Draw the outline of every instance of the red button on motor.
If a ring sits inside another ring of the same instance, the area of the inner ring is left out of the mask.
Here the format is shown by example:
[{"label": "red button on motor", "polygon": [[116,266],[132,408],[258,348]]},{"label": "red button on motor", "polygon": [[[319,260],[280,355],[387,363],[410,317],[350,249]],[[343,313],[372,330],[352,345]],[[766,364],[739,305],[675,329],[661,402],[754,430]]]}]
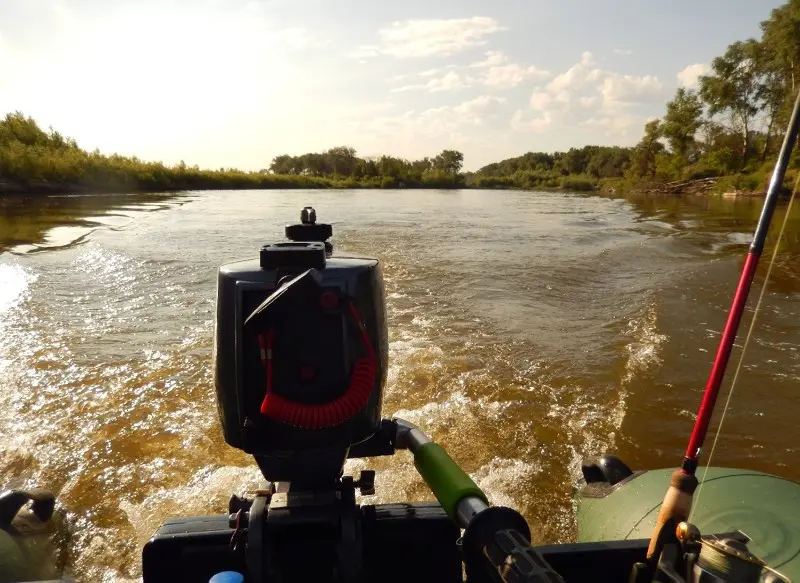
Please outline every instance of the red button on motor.
[{"label": "red button on motor", "polygon": [[334,310],[338,307],[339,303],[338,298],[336,294],[330,291],[327,291],[322,293],[319,297],[319,303],[321,307],[325,310]]}]

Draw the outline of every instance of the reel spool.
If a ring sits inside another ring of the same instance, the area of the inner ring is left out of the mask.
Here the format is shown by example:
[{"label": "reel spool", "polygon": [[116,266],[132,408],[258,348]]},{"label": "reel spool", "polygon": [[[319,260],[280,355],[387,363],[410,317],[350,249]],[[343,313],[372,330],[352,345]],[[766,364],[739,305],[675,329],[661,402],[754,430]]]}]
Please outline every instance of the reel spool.
[{"label": "reel spool", "polygon": [[767,567],[766,563],[751,553],[743,542],[732,539],[700,539],[701,549],[693,570],[694,578],[697,583],[725,582],[730,583],[758,583],[762,581],[784,581],[783,577],[773,578],[776,574],[768,571],[766,575],[769,579],[762,579],[764,572]]}]

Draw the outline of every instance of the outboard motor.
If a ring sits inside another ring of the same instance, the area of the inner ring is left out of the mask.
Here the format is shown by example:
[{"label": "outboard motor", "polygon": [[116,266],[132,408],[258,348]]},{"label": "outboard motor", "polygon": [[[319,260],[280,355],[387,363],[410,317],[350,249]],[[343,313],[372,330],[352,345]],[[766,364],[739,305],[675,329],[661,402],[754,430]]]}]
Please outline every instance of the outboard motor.
[{"label": "outboard motor", "polygon": [[[222,265],[218,271],[213,363],[218,412],[226,443],[253,455],[266,481],[256,491],[230,497],[228,515],[184,517],[166,520],[144,547],[142,557],[143,583],[182,581],[208,582],[217,575],[227,581],[281,581],[352,582],[460,581],[462,566],[458,547],[459,529],[436,502],[357,505],[355,493],[374,494],[375,471],[363,470],[357,479],[342,474],[346,459],[394,454],[398,425],[381,417],[382,398],[387,376],[388,342],[383,278],[377,258],[333,253],[331,224],[317,223],[315,210],[308,206],[301,211],[301,223],[285,226],[286,241],[263,245],[257,258]],[[395,564],[398,547],[403,549],[403,564]]]},{"label": "outboard motor", "polygon": [[330,487],[339,476],[351,447],[367,440],[380,430],[382,396],[386,380],[388,346],[382,275],[378,259],[353,255],[332,256],[332,225],[317,223],[314,208],[306,207],[301,214],[301,222],[284,228],[288,241],[261,246],[259,259],[230,263],[219,268],[214,357],[214,374],[219,414],[227,444],[253,454],[265,478],[270,481],[290,481],[298,488]]}]

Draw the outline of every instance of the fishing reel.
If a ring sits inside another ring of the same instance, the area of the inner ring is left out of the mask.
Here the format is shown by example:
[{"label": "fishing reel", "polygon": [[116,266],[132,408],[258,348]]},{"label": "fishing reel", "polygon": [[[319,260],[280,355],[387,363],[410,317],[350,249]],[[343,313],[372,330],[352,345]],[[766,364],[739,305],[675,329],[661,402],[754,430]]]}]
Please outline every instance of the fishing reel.
[{"label": "fishing reel", "polygon": [[660,550],[657,561],[651,563],[641,562],[634,564],[630,583],[655,582],[684,583],[791,583],[790,580],[768,566],[766,562],[750,552],[747,547],[748,538],[741,532],[718,536],[703,537],[696,526],[687,522],[679,522],[675,528],[666,528],[662,530],[664,534],[658,542]]}]

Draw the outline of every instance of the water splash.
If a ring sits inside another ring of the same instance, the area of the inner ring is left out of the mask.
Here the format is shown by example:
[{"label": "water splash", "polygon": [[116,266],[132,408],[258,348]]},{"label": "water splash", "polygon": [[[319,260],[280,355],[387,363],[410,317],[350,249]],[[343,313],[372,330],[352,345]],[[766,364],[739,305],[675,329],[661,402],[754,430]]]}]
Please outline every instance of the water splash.
[{"label": "water splash", "polygon": [[8,264],[2,263],[0,266],[0,314],[5,314],[22,303],[28,295],[31,284],[36,280],[36,276],[21,266],[16,264]]}]

